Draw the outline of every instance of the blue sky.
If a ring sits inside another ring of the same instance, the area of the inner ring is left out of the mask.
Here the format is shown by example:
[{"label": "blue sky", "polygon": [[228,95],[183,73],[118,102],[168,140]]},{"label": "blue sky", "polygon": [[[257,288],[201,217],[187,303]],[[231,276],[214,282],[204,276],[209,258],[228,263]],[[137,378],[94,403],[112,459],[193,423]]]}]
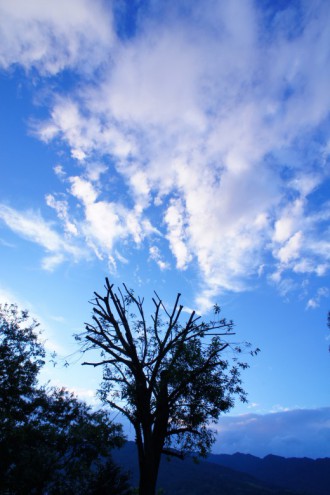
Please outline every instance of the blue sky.
[{"label": "blue sky", "polygon": [[[96,370],[82,368],[72,334],[79,331],[90,317],[93,290],[101,291],[105,274],[116,284],[124,282],[148,299],[154,289],[170,304],[181,291],[187,308],[196,308],[207,317],[211,305],[218,301],[225,316],[236,321],[237,341],[248,340],[263,350],[243,377],[251,403],[237,406],[219,424],[218,451],[247,451],[258,454],[330,456],[330,405],[327,312],[330,308],[329,276],[330,268],[330,30],[330,3],[325,0],[260,2],[207,0],[199,2],[65,0],[47,1],[0,0],[1,179],[0,184],[0,298],[27,307],[43,325],[47,348],[59,352],[59,365],[45,368],[43,378],[73,389],[91,402],[100,377]],[[61,366],[62,358],[72,363],[68,369]]]}]

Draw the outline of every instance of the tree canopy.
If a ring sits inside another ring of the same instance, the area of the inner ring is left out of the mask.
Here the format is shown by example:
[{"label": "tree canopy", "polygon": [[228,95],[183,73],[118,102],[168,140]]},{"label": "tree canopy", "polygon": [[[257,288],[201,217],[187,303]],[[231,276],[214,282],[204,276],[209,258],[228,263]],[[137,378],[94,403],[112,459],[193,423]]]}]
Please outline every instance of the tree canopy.
[{"label": "tree canopy", "polygon": [[100,350],[99,356],[82,364],[103,367],[103,381],[99,392],[103,401],[122,413],[134,427],[138,450],[140,473],[140,495],[154,495],[161,454],[181,456],[186,452],[194,451],[204,456],[209,450],[215,438],[209,424],[217,421],[221,413],[229,410],[233,406],[235,395],[245,402],[246,394],[242,387],[240,371],[248,366],[237,357],[248,344],[238,345],[229,342],[233,333],[233,322],[221,317],[219,306],[214,306],[214,319],[205,323],[193,310],[188,318],[183,318],[185,312],[178,293],[173,308],[169,311],[157,293],[152,300],[154,308],[150,321],[145,316],[144,301],[124,284],[122,289],[114,290],[114,286],[106,279],[104,297],[96,292],[93,304],[93,323],[86,323],[86,332],[77,338],[84,341],[82,351]]},{"label": "tree canopy", "polygon": [[105,493],[123,495],[129,493],[127,479],[113,463],[110,454],[110,449],[116,446],[121,446],[124,440],[120,426],[112,422],[108,413],[101,411],[92,411],[90,407],[62,388],[48,388],[38,386],[38,374],[45,361],[45,350],[39,338],[37,322],[31,319],[26,311],[19,311],[15,305],[0,305],[0,493],[21,494],[94,494]]},{"label": "tree canopy", "polygon": [[29,409],[30,399],[36,389],[38,374],[45,361],[45,350],[38,338],[38,323],[30,318],[26,311],[19,311],[15,305],[5,305],[0,307],[0,419],[0,432],[5,428],[14,425],[18,422],[23,419],[22,414]]}]

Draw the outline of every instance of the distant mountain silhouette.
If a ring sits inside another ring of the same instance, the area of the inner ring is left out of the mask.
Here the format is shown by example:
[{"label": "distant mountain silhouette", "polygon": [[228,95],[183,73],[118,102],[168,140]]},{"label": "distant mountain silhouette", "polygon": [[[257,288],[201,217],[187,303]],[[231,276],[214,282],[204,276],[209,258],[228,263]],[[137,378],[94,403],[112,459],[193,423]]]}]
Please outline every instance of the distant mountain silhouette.
[{"label": "distant mountain silhouette", "polygon": [[[304,491],[278,483],[277,474],[266,480],[241,470],[220,464],[223,456],[225,463],[229,464],[229,458],[234,457],[238,464],[240,453],[234,456],[211,455],[208,461],[202,461],[196,464],[190,457],[182,461],[173,457],[169,462],[166,458],[162,460],[158,483],[158,488],[162,488],[164,495],[304,495],[313,495],[326,493],[313,489],[308,491],[304,485]],[[128,442],[123,448],[113,453],[114,460],[126,470],[130,472],[132,486],[138,486],[138,471],[136,447],[133,442]],[[243,455],[241,461],[246,457],[248,462],[243,468],[246,469],[250,458],[262,461],[264,460]],[[274,455],[269,457],[277,459]],[[276,465],[273,470],[276,471]]]},{"label": "distant mountain silhouette", "polygon": [[209,461],[253,476],[265,482],[274,484],[285,488],[315,495],[330,495],[330,458],[313,460],[308,458],[286,458],[273,455],[269,455],[261,459],[251,455],[237,453],[233,455],[219,455],[213,454],[208,457]]}]

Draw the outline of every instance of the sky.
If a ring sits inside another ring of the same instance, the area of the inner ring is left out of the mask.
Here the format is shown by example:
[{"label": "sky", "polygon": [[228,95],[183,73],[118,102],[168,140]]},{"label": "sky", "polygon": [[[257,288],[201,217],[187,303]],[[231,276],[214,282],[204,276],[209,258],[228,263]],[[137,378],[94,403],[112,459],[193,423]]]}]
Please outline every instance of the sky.
[{"label": "sky", "polygon": [[117,286],[124,282],[145,298],[148,312],[154,289],[170,307],[179,291],[185,307],[195,309],[208,319],[213,303],[220,304],[224,316],[235,321],[236,341],[248,341],[262,350],[242,377],[249,397],[248,405],[238,403],[219,423],[215,452],[318,457],[330,456],[330,363],[327,313],[330,308],[330,3],[326,0],[231,0],[177,1],[147,0],[29,0],[0,0],[0,302],[13,302],[26,309],[40,321],[47,350],[57,352],[57,366],[47,365],[41,378],[65,386],[93,404],[101,371],[81,366],[82,359],[72,335],[83,330],[85,321],[90,321],[93,291],[102,292],[105,275]]}]

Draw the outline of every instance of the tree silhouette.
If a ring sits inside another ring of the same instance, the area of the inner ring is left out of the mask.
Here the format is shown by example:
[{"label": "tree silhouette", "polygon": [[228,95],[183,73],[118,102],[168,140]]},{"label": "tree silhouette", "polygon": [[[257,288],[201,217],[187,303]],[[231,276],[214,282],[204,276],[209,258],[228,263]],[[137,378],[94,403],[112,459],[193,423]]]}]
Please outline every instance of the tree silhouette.
[{"label": "tree silhouette", "polygon": [[[103,367],[103,381],[99,392],[103,401],[122,413],[134,427],[137,447],[140,473],[139,495],[155,495],[161,453],[182,457],[184,453],[194,451],[203,456],[208,452],[214,440],[214,433],[209,427],[210,422],[216,422],[221,412],[227,411],[233,406],[234,396],[238,395],[243,402],[247,398],[241,384],[240,371],[248,366],[236,357],[245,346],[230,344],[229,339],[233,334],[233,322],[220,317],[220,307],[214,306],[215,319],[206,323],[193,311],[183,324],[183,307],[180,303],[180,293],[176,298],[173,308],[169,312],[156,292],[153,300],[154,309],[150,322],[145,318],[144,301],[125,285],[116,292],[107,278],[104,297],[96,293],[93,303],[93,323],[86,323],[86,332],[76,337],[82,342],[82,352],[99,349],[98,358],[82,364]],[[229,357],[232,352],[233,365],[229,366]],[[249,351],[254,355],[257,351]]]},{"label": "tree silhouette", "polygon": [[[38,374],[45,361],[45,350],[39,339],[37,322],[31,319],[26,311],[19,311],[15,305],[0,305],[0,493],[21,495],[46,493],[50,495],[63,495],[76,494],[89,495],[103,493],[118,495],[128,494],[129,488],[126,476],[122,474],[112,461],[109,450],[116,446],[121,446],[124,440],[120,425],[112,423],[109,415],[103,411],[95,411],[64,389],[53,388],[49,389],[38,386]],[[100,486],[104,486],[108,489],[101,493]],[[107,471],[107,484],[103,479]]]}]

